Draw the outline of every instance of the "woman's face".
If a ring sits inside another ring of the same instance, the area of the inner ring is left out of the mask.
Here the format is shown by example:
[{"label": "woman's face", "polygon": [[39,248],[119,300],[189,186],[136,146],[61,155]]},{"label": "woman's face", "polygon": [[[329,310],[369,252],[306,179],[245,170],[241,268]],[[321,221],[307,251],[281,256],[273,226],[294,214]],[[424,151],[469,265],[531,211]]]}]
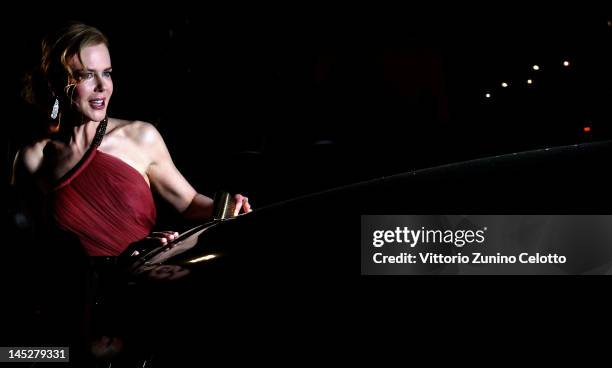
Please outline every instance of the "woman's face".
[{"label": "woman's face", "polygon": [[70,82],[76,84],[72,97],[73,106],[83,115],[84,121],[99,121],[103,120],[107,113],[107,109],[113,90],[113,84],[111,76],[112,69],[109,51],[105,44],[99,44],[92,46],[87,46],[81,50],[81,59],[83,63],[80,62],[78,55],[74,55],[69,61],[69,65],[76,80]]}]

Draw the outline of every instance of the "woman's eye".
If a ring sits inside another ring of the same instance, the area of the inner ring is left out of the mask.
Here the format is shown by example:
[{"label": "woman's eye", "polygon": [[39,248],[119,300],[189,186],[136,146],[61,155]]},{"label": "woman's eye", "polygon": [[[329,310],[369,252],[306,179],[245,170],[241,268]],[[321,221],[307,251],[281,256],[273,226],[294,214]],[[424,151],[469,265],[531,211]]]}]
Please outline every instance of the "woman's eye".
[{"label": "woman's eye", "polygon": [[80,79],[83,80],[92,79],[94,75],[92,72],[88,72],[84,73],[81,73],[80,75]]},{"label": "woman's eye", "polygon": [[112,71],[105,71],[104,73],[103,71],[103,76],[106,77],[111,77]]}]

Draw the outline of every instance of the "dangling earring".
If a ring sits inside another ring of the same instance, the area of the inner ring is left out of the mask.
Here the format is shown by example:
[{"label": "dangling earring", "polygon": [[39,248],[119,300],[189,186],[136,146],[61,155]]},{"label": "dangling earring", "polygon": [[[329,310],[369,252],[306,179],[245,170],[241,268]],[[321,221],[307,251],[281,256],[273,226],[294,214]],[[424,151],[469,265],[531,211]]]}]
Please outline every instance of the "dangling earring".
[{"label": "dangling earring", "polygon": [[53,107],[52,108],[51,116],[50,114],[51,119],[55,120],[57,118],[59,111],[59,101],[56,97]]},{"label": "dangling earring", "polygon": [[52,110],[50,115],[51,119],[55,121],[53,125],[49,125],[49,133],[53,134],[58,132],[60,128],[61,124],[61,117],[59,113],[59,99],[55,97],[55,101],[53,105]]}]

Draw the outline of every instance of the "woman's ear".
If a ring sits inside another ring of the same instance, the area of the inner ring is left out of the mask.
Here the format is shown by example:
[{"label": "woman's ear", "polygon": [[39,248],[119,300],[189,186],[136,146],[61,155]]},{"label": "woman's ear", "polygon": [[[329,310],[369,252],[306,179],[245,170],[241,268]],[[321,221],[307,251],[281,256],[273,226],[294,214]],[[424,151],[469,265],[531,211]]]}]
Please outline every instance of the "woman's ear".
[{"label": "woman's ear", "polygon": [[71,82],[64,87],[64,92],[66,96],[70,100],[72,100],[72,96],[76,87],[76,83],[72,82]]}]

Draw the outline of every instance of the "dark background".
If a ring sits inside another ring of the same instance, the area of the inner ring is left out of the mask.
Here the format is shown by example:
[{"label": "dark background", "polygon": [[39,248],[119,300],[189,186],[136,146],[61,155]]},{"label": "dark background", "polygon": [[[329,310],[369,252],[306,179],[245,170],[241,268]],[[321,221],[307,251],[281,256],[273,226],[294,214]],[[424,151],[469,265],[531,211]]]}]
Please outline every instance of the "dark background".
[{"label": "dark background", "polygon": [[[494,5],[449,5],[434,1],[429,7],[411,4],[401,9],[346,6],[341,9],[312,4],[284,9],[237,5],[143,6],[136,10],[118,4],[76,2],[69,5],[49,4],[47,9],[28,3],[26,9],[5,13],[3,48],[4,78],[5,178],[9,176],[14,153],[32,134],[31,108],[20,100],[21,77],[39,60],[40,39],[52,28],[71,18],[98,26],[110,38],[115,90],[110,108],[111,116],[153,122],[162,133],[178,167],[199,191],[209,195],[222,188],[246,193],[258,207],[302,194],[349,183],[441,164],[544,147],[612,139],[612,67],[612,14],[606,6],[553,4],[538,6],[516,2]],[[195,292],[218,308],[227,306],[228,319],[219,318],[217,323],[255,325],[249,341],[254,347],[262,340],[259,331],[271,331],[291,345],[296,331],[310,330],[334,348],[342,338],[372,341],[399,331],[429,343],[454,324],[472,328],[488,310],[496,314],[492,324],[496,332],[511,329],[529,338],[525,331],[530,325],[567,337],[568,315],[587,317],[577,328],[583,336],[591,335],[584,327],[601,325],[593,311],[601,310],[604,286],[588,292],[582,279],[574,279],[578,296],[568,295],[567,280],[555,285],[550,278],[528,279],[518,288],[507,279],[495,278],[491,285],[454,277],[445,288],[437,281],[433,287],[422,279],[360,278],[364,287],[354,294],[346,282],[327,281],[324,290],[307,283],[275,288],[288,280],[283,274],[266,285],[247,282],[253,274],[236,273],[237,282],[227,289],[225,298],[207,300],[205,286]],[[57,281],[58,288],[35,289],[20,286],[39,285],[35,261],[10,232],[7,248],[21,257],[4,256],[5,278],[10,300],[17,301],[14,313],[3,314],[20,326],[8,333],[6,346],[54,340],[63,332],[64,321],[50,317],[57,311],[45,312],[49,303],[68,316],[69,289]],[[470,197],[441,191],[444,181],[425,192],[396,188],[397,192],[424,198],[441,193],[440,199]],[[79,280],[63,269],[68,262],[49,265],[58,280]],[[523,187],[533,198],[552,190],[527,180]],[[570,299],[589,307],[588,313],[563,313]],[[207,327],[196,332],[234,346],[237,333],[224,340]],[[315,242],[307,248],[296,248],[306,260],[324,249]],[[596,198],[585,201],[575,195],[569,205],[584,202],[607,211],[606,202]],[[347,275],[358,275],[357,262],[346,261],[340,268]],[[246,244],[266,255],[272,251],[255,240]],[[413,326],[417,319],[426,321],[426,336]],[[504,205],[515,197],[493,191]],[[270,325],[272,316],[282,319],[285,329]],[[280,317],[287,314],[304,321],[296,325]],[[320,275],[316,263],[303,277]],[[345,246],[353,243],[356,231],[346,234]],[[280,219],[271,213],[271,222],[289,223],[292,219]],[[389,351],[387,347],[368,346],[368,351]],[[273,239],[279,235],[267,233],[255,239]],[[31,333],[46,330],[52,340]],[[364,321],[350,317],[356,309]],[[500,87],[502,80],[511,83],[507,90]],[[167,208],[160,207],[162,216],[170,216]],[[533,63],[542,67],[538,73],[531,69]],[[332,324],[321,316],[334,315]],[[532,86],[525,85],[526,78],[535,80]],[[504,306],[512,313],[497,313]],[[561,66],[566,57],[571,68]],[[537,304],[546,299],[551,307]],[[605,193],[602,184],[595,193]],[[159,341],[173,340],[170,334]]]},{"label": "dark background", "polygon": [[[136,11],[115,6],[90,9],[81,5],[54,7],[34,13],[16,13],[10,41],[8,110],[13,118],[6,128],[9,134],[6,159],[7,176],[14,152],[32,135],[31,108],[20,100],[21,77],[39,60],[40,39],[64,20],[80,20],[100,28],[110,38],[115,87],[109,115],[152,122],[162,132],[177,166],[199,191],[212,196],[218,189],[245,192],[260,206],[298,195],[368,179],[468,159],[554,146],[610,139],[612,88],[612,13],[604,6],[551,5],[542,7],[526,4],[454,6],[433,2],[429,7],[410,6],[404,9],[307,7],[300,8],[185,6],[147,7]],[[542,69],[533,71],[534,63]],[[509,88],[500,87],[505,80]]]}]

